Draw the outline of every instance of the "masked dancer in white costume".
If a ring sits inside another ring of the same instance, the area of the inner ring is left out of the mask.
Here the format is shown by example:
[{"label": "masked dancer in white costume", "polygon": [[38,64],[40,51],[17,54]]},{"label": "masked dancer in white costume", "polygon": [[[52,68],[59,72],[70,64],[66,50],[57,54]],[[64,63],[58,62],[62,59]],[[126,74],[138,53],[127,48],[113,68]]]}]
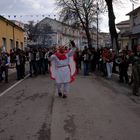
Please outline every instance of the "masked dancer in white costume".
[{"label": "masked dancer in white costume", "polygon": [[76,74],[76,66],[73,56],[75,52],[76,48],[74,41],[70,41],[71,50],[70,48],[70,50],[66,50],[64,46],[59,46],[59,47],[56,53],[55,53],[48,59],[51,61],[50,70],[51,78],[55,80],[56,82],[56,84],[58,92],[59,97],[67,98],[67,94],[69,93],[69,83],[70,83],[75,80],[74,79]]}]

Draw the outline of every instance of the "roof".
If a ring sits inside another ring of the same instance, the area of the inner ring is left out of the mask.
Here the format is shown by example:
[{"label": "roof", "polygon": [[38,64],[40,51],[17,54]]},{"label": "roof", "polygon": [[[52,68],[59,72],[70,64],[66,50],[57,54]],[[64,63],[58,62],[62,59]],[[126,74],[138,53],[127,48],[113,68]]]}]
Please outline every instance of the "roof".
[{"label": "roof", "polygon": [[130,24],[130,20],[124,20],[126,21],[122,21],[116,24],[117,25],[126,25]]},{"label": "roof", "polygon": [[131,35],[131,32],[130,31],[126,31],[122,33],[119,34],[123,37],[127,37]]},{"label": "roof", "polygon": [[[57,23],[59,23],[65,26],[72,28],[74,30],[78,30],[84,27],[81,26],[77,27],[75,27],[73,26],[58,20],[47,17],[45,17],[45,18],[41,20],[38,24],[39,24],[44,21],[46,20],[53,21]],[[95,28],[94,26],[93,28],[88,28],[91,30],[89,31],[93,31]]]},{"label": "roof", "polygon": [[140,10],[140,5],[139,7],[135,9],[127,14],[125,15],[131,15]]},{"label": "roof", "polygon": [[15,27],[24,32],[24,29],[15,24],[11,21],[7,19],[0,15],[0,19],[6,22],[12,26]]},{"label": "roof", "polygon": [[[61,24],[69,27],[73,27],[72,26],[61,21],[47,17],[46,17],[39,22],[39,23],[45,20],[50,20]],[[74,26],[73,28],[75,29]]]}]

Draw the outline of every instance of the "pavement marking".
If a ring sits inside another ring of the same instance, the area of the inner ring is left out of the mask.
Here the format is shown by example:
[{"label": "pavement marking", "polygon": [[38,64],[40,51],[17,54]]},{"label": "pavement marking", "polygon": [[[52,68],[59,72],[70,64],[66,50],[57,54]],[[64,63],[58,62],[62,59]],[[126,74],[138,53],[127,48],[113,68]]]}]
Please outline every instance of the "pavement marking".
[{"label": "pavement marking", "polygon": [[29,77],[29,73],[28,75],[24,77],[25,78],[17,82],[13,85],[1,93],[0,96],[1,97],[9,91],[19,84],[27,78]]}]

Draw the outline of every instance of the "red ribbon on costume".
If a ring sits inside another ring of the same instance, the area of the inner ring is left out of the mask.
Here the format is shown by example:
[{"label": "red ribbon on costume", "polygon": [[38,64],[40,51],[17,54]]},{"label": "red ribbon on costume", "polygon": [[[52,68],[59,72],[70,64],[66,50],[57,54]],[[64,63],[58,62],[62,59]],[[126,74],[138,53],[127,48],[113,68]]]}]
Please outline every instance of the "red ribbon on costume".
[{"label": "red ribbon on costume", "polygon": [[65,60],[67,58],[66,55],[67,52],[65,51],[63,54],[59,52],[56,52],[55,54],[59,60]]}]

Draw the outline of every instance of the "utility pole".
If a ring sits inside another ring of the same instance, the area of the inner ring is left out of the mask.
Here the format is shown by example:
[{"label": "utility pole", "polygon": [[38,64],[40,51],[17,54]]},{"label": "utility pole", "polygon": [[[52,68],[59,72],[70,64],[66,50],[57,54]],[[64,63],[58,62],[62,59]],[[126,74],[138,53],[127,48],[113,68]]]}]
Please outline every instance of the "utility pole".
[{"label": "utility pole", "polygon": [[132,3],[132,10],[134,10],[134,3]]},{"label": "utility pole", "polygon": [[98,2],[97,3],[97,12],[96,10],[97,16],[97,50],[99,47],[99,34],[98,30],[99,28],[99,24],[98,19],[99,21],[98,16],[99,12],[98,14],[99,11]]}]

